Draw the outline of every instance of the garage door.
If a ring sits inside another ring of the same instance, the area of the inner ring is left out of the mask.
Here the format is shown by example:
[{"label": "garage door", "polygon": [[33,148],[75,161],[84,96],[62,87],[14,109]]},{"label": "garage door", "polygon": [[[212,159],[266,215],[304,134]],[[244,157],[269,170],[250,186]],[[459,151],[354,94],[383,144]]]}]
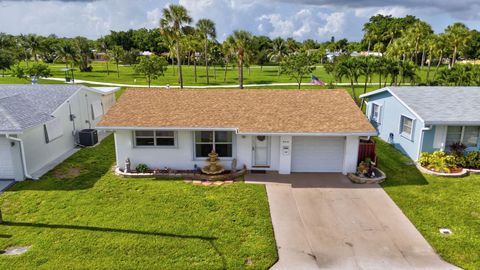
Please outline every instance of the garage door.
[{"label": "garage door", "polygon": [[5,139],[0,138],[0,179],[13,179],[15,178],[13,162],[12,162],[10,141]]},{"label": "garage door", "polygon": [[343,167],[345,137],[305,137],[293,137],[292,154],[292,172],[341,172]]}]

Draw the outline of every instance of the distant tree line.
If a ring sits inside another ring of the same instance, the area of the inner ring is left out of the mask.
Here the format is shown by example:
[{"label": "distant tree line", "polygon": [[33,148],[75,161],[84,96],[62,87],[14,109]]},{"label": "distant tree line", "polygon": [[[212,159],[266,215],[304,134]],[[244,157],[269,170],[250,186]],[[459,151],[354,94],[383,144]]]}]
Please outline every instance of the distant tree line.
[{"label": "distant tree line", "polygon": [[[459,60],[474,60],[480,58],[480,32],[467,28],[463,23],[455,23],[447,27],[443,33],[435,34],[429,24],[411,15],[400,18],[381,15],[372,16],[363,28],[364,36],[360,42],[350,42],[346,39],[335,40],[333,36],[329,41],[321,42],[310,39],[300,42],[292,38],[270,38],[266,36],[256,36],[246,31],[236,30],[221,43],[216,39],[216,24],[211,20],[203,18],[194,23],[184,6],[173,4],[163,9],[158,28],[121,31],[112,31],[107,35],[92,41],[83,37],[65,38],[54,35],[42,36],[31,34],[17,36],[0,33],[0,71],[4,73],[20,62],[25,62],[27,67],[33,63],[64,63],[66,68],[77,68],[82,72],[88,72],[92,70],[91,62],[95,59],[105,61],[108,75],[112,70],[109,64],[115,64],[115,73],[120,77],[119,64],[138,65],[142,60],[141,52],[148,51],[158,56],[154,61],[161,61],[162,65],[172,65],[171,72],[178,77],[178,82],[183,88],[183,78],[182,65],[194,65],[194,81],[197,81],[197,66],[204,65],[207,85],[212,79],[217,79],[217,68],[210,71],[212,67],[221,67],[223,71],[223,80],[226,81],[227,73],[233,67],[237,68],[240,87],[243,87],[243,75],[245,68],[249,73],[251,65],[259,65],[262,70],[264,65],[278,65],[278,74],[285,73],[294,78],[307,76],[316,64],[324,64],[327,71],[337,82],[347,78],[353,88],[360,78],[367,77],[369,83],[373,75],[379,75],[379,85],[410,83],[445,85],[455,84],[478,85],[478,68],[467,65],[458,68],[456,64]],[[382,53],[380,57],[354,57],[351,53],[362,51]],[[426,68],[426,79],[422,82],[417,75],[417,68]],[[294,68],[288,68],[286,63],[294,64]],[[165,72],[166,67],[156,69]],[[159,65],[144,61],[152,66]],[[367,79],[363,81],[366,90]],[[443,65],[449,69],[439,69]]]}]

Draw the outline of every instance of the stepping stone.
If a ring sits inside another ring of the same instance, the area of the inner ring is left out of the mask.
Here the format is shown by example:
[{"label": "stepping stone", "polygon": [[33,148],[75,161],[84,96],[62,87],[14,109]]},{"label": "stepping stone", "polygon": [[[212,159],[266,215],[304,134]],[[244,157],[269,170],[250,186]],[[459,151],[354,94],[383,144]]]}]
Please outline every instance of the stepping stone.
[{"label": "stepping stone", "polygon": [[28,251],[28,250],[31,246],[24,247],[14,246],[12,247],[10,247],[0,252],[1,255],[19,255],[24,253]]},{"label": "stepping stone", "polygon": [[193,180],[184,180],[184,183],[188,183],[188,184],[193,182],[191,181]]},{"label": "stepping stone", "polygon": [[226,184],[232,184],[235,182],[232,180],[227,180],[223,182]]},{"label": "stepping stone", "polygon": [[222,181],[215,181],[214,184],[215,186],[219,186],[224,184],[224,182]]},{"label": "stepping stone", "polygon": [[208,181],[204,181],[202,184],[202,185],[207,186],[213,185],[212,184],[212,182]]},{"label": "stepping stone", "polygon": [[202,181],[198,180],[194,180],[193,183],[195,185],[201,185],[202,183]]}]

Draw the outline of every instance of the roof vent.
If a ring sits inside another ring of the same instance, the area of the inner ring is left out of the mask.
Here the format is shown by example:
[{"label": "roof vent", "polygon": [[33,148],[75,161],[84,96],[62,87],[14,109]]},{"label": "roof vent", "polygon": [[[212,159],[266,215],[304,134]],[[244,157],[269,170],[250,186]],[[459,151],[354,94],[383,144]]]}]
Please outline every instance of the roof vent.
[{"label": "roof vent", "polygon": [[440,228],[439,231],[440,233],[446,235],[450,235],[454,233],[448,228]]}]

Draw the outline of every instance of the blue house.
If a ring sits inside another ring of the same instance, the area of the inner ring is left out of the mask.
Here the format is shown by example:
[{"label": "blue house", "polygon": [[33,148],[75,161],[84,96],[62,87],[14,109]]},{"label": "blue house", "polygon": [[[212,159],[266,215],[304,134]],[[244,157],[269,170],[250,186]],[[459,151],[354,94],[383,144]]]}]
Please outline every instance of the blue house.
[{"label": "blue house", "polygon": [[452,143],[460,142],[466,145],[468,150],[477,150],[480,146],[480,87],[415,87],[387,87],[359,96],[367,100],[366,115],[379,132],[379,137],[392,144],[413,160],[417,160],[421,152],[432,152],[437,150],[448,151]]}]

